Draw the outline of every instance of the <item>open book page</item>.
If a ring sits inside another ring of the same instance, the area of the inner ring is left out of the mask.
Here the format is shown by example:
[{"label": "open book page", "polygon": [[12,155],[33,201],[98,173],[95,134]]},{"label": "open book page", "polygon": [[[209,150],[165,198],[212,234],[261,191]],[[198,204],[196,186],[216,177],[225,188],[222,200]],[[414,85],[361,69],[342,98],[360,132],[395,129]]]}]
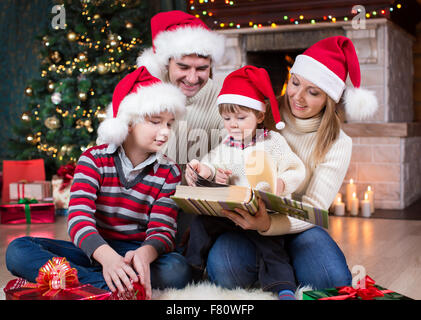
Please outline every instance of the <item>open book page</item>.
[{"label": "open book page", "polygon": [[209,179],[205,178],[200,175],[188,164],[187,165],[193,172],[194,177],[193,178],[197,187],[227,187],[230,185],[217,183]]}]

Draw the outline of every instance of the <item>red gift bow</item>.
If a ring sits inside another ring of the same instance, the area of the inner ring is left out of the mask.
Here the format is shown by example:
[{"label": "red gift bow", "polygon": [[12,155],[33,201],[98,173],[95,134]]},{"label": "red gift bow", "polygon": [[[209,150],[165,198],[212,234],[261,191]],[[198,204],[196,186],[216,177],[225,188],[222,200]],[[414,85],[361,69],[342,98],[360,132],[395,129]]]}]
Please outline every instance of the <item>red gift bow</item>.
[{"label": "red gift bow", "polygon": [[146,293],[144,287],[138,282],[133,282],[131,279],[131,284],[133,285],[133,289],[132,291],[128,291],[128,290],[123,293],[118,293],[120,292],[116,291],[110,295],[109,300],[145,300],[146,298]]},{"label": "red gift bow", "polygon": [[63,165],[58,169],[57,174],[63,180],[61,185],[59,191],[61,191],[67,187],[70,183],[73,178],[75,169],[75,163],[71,162],[69,164]]},{"label": "red gift bow", "polygon": [[31,288],[35,288],[47,291],[43,293],[43,296],[54,296],[62,290],[79,286],[79,283],[77,275],[77,271],[75,268],[71,268],[69,262],[63,257],[54,257],[39,269],[39,273],[36,279],[36,283],[28,283],[24,285],[24,287]]},{"label": "red gift bow", "polygon": [[392,290],[380,290],[374,286],[375,282],[373,279],[368,276],[366,276],[364,280],[365,282],[365,286],[362,285],[360,280],[357,284],[355,289],[351,286],[344,286],[338,288],[338,293],[341,295],[317,299],[320,300],[342,300],[351,299],[359,297],[363,300],[371,300],[376,297],[383,297],[387,293],[392,293]]}]

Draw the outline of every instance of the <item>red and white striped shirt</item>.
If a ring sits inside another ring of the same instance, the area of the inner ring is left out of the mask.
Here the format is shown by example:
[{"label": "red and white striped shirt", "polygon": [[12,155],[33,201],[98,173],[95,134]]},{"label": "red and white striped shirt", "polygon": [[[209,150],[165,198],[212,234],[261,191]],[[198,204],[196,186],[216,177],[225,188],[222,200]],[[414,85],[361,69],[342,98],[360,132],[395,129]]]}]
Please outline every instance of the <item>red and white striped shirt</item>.
[{"label": "red and white striped shirt", "polygon": [[116,146],[103,144],[86,150],[80,157],[75,170],[74,180],[71,188],[68,221],[68,232],[73,243],[84,251],[89,258],[99,246],[106,243],[105,239],[132,241],[143,241],[142,245],[148,244],[153,246],[159,254],[165,253],[173,250],[177,223],[178,208],[170,197],[175,193],[176,186],[181,182],[181,171],[178,165],[164,155],[158,154],[157,159],[143,169],[135,179],[127,181],[124,175],[120,158]]}]

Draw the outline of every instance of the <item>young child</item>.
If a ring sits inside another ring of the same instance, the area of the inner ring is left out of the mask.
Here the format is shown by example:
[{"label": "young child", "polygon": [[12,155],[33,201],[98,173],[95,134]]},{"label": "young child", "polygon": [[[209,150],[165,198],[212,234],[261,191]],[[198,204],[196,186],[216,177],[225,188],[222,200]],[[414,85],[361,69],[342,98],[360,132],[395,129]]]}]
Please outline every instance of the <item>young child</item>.
[{"label": "young child", "polygon": [[139,281],[145,288],[147,300],[151,298],[151,286],[159,288],[170,287],[183,288],[190,279],[190,269],[183,256],[173,251],[178,209],[170,197],[181,180],[180,167],[159,152],[170,136],[172,123],[185,112],[185,97],[178,88],[170,84],[165,84],[151,75],[146,68],[140,67],[119,82],[113,94],[112,108],[113,116],[101,123],[98,132],[98,140],[105,143],[86,150],[81,156],[76,166],[69,204],[68,231],[73,243],[59,240],[26,237],[17,239],[9,245],[6,256],[7,267],[13,274],[34,282],[39,268],[54,256],[66,257],[72,267],[77,269],[79,282],[121,293],[133,289],[133,282]]},{"label": "young child", "polygon": [[[186,179],[190,185],[194,185],[194,170],[203,177],[213,179],[217,182],[236,185],[249,186],[246,174],[245,163],[249,154],[256,150],[262,150],[270,155],[276,167],[277,180],[275,192],[279,195],[288,196],[298,188],[305,176],[305,168],[303,163],[292,151],[283,137],[279,133],[266,130],[262,125],[265,115],[265,97],[269,98],[272,112],[278,128],[283,128],[276,99],[266,70],[250,66],[246,66],[229,74],[224,81],[222,89],[218,97],[219,111],[224,121],[225,128],[228,132],[228,137],[200,161],[193,160],[189,163],[191,168],[186,171]],[[280,299],[293,299],[296,286],[294,273],[284,248],[282,236],[270,237],[263,236],[254,230],[246,230],[247,226],[236,226],[229,219],[204,216],[195,216],[190,227],[190,236],[186,256],[187,260],[193,268],[195,278],[200,278],[205,268],[208,252],[218,236],[225,232],[233,231],[238,232],[245,232],[257,248],[261,256],[259,270],[259,280],[261,287],[265,290],[279,293]],[[265,231],[270,225],[270,221],[260,221],[260,231]],[[262,188],[268,187],[263,184]]]}]

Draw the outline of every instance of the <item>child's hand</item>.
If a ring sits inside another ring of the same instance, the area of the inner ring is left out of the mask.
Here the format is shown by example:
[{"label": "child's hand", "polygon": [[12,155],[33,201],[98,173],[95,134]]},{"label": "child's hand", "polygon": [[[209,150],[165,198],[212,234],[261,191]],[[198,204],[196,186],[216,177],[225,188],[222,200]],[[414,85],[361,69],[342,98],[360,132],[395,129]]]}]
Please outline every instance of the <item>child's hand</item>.
[{"label": "child's hand", "polygon": [[187,182],[189,186],[196,186],[195,182],[196,182],[195,174],[194,170],[195,171],[201,176],[206,179],[210,177],[212,173],[212,172],[209,167],[205,165],[200,163],[198,160],[194,159],[188,163],[185,176]]},{"label": "child's hand", "polygon": [[228,184],[229,180],[229,177],[232,173],[232,171],[228,170],[223,170],[225,169],[218,168],[216,172],[215,178],[215,182],[222,184]]},{"label": "child's hand", "polygon": [[277,180],[276,191],[276,195],[280,196],[281,195],[282,195],[285,190],[285,184],[283,180],[279,178]]},{"label": "child's hand", "polygon": [[142,285],[145,289],[146,300],[151,300],[152,292],[150,276],[150,264],[158,257],[158,253],[153,247],[149,245],[145,245],[133,251],[128,251],[124,258],[124,262],[129,264],[133,266],[137,272],[139,276],[139,280]]},{"label": "child's hand", "polygon": [[103,245],[94,251],[93,255],[94,259],[98,261],[102,266],[104,279],[112,292],[116,292],[116,286],[118,290],[121,293],[125,292],[126,288],[129,290],[133,289],[130,279],[131,279],[135,282],[138,281],[138,277],[137,277],[135,272],[131,266],[124,262],[123,256],[121,256],[108,245]]}]

